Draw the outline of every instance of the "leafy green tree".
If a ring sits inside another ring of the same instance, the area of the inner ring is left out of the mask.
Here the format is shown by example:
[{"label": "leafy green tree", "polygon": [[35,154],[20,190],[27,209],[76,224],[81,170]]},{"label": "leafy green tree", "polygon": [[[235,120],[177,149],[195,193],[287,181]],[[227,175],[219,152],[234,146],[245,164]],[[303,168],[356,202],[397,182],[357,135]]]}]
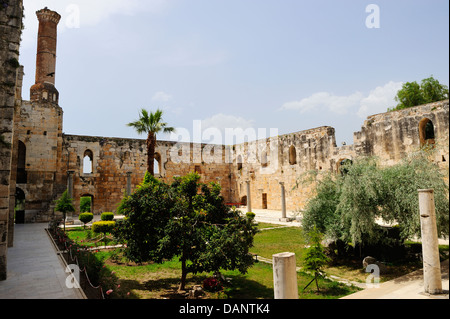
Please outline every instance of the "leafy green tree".
[{"label": "leafy green tree", "polygon": [[142,262],[150,260],[160,262],[178,256],[181,262],[181,268],[182,272],[179,290],[185,290],[186,274],[207,271],[217,271],[221,269],[237,269],[243,273],[254,263],[248,249],[253,245],[253,237],[257,230],[251,218],[242,217],[238,211],[229,209],[225,204],[220,194],[220,188],[217,184],[205,185],[199,182],[200,176],[194,172],[178,179],[170,186],[157,180],[153,180],[139,188],[125,202],[122,208],[126,218],[124,225],[124,235],[128,240],[127,256],[133,260]]},{"label": "leafy green tree", "polygon": [[449,203],[448,194],[449,188],[445,181],[448,178],[431,159],[433,155],[426,150],[422,150],[405,158],[402,162],[392,166],[381,167],[375,158],[362,158],[355,161],[348,169],[346,175],[337,175],[324,179],[318,183],[316,196],[310,200],[305,209],[303,224],[306,231],[310,231],[316,226],[318,230],[335,240],[339,239],[356,244],[371,244],[379,241],[384,235],[377,223],[376,218],[388,223],[395,222],[399,224],[401,240],[421,235],[420,226],[418,198],[417,189],[434,188],[438,232],[438,236],[449,236]]},{"label": "leafy green tree", "polygon": [[134,128],[138,134],[147,134],[147,171],[152,175],[154,175],[154,164],[156,141],[156,134],[162,132],[167,133],[174,132],[175,128],[167,126],[167,123],[163,122],[162,116],[163,112],[158,109],[154,112],[149,112],[145,109],[141,109],[139,119],[126,125]]},{"label": "leafy green tree", "polygon": [[121,213],[126,216],[122,226],[122,234],[123,238],[127,243],[126,255],[129,259],[139,263],[151,260],[152,261],[161,263],[165,255],[160,253],[160,241],[165,235],[165,228],[171,216],[171,209],[174,204],[175,198],[172,190],[170,186],[155,179],[150,179],[148,183],[142,184],[129,196],[122,201],[121,206]]},{"label": "leafy green tree", "polygon": [[447,86],[439,83],[440,82],[432,77],[430,77],[422,80],[420,86],[416,81],[412,82],[407,82],[403,84],[402,89],[399,90],[395,98],[395,101],[399,102],[395,108],[388,110],[390,111],[394,111],[416,106],[423,104],[444,100],[449,98],[449,92]]},{"label": "leafy green tree", "polygon": [[316,283],[317,291],[319,291],[318,278],[323,278],[324,276],[323,267],[327,265],[330,260],[326,255],[324,247],[321,243],[323,235],[315,228],[308,233],[310,246],[306,249],[303,258],[303,269],[306,271],[310,271],[314,273],[314,277],[308,285],[303,289],[306,289],[314,280]]},{"label": "leafy green tree", "polygon": [[421,84],[421,88],[422,94],[426,102],[424,103],[430,103],[432,102],[444,100],[449,98],[449,91],[447,86],[445,85],[440,84],[438,80],[434,79],[433,75],[430,77],[422,80]]},{"label": "leafy green tree", "polygon": [[65,232],[65,228],[66,214],[69,212],[75,212],[75,209],[73,205],[72,200],[69,196],[67,191],[67,189],[57,201],[55,201],[56,206],[55,207],[55,211],[58,211],[63,213],[64,232]]}]

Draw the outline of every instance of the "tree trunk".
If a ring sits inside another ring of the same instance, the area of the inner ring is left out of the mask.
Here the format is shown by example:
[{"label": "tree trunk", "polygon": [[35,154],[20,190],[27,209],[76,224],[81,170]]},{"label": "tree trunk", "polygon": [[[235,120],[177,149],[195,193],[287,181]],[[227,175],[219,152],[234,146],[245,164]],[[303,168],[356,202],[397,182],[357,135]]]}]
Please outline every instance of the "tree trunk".
[{"label": "tree trunk", "polygon": [[181,258],[182,266],[182,273],[180,285],[178,291],[179,292],[184,291],[185,289],[186,279],[187,275],[186,264],[186,260],[184,256],[184,254]]},{"label": "tree trunk", "polygon": [[153,177],[154,175],[154,158],[156,142],[156,137],[154,133],[149,131],[147,141],[147,170]]}]

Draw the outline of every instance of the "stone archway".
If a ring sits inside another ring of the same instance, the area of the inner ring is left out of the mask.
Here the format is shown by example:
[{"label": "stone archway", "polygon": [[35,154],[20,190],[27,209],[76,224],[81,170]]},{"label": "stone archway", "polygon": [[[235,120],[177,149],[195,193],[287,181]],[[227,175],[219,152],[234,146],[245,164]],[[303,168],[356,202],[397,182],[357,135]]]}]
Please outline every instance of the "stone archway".
[{"label": "stone archway", "polygon": [[422,147],[426,145],[434,145],[435,143],[435,133],[434,126],[433,122],[429,119],[427,118],[423,118],[419,123],[419,132],[420,146]]}]

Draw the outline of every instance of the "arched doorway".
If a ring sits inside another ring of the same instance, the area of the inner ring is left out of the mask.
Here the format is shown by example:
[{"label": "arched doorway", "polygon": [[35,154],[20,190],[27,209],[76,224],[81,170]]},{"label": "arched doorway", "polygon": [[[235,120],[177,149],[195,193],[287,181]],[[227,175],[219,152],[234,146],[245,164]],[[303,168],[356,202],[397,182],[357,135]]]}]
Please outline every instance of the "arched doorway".
[{"label": "arched doorway", "polygon": [[435,135],[433,122],[429,119],[427,118],[423,118],[419,123],[419,132],[420,146],[422,147],[426,145],[434,145],[435,143]]},{"label": "arched doorway", "polygon": [[25,222],[25,195],[24,191],[20,188],[16,187],[15,198],[15,209],[14,207],[15,213],[15,223],[18,224],[24,224]]},{"label": "arched doorway", "polygon": [[90,194],[83,194],[80,198],[80,205],[79,210],[80,208],[80,213],[89,212],[94,213],[94,196]]}]

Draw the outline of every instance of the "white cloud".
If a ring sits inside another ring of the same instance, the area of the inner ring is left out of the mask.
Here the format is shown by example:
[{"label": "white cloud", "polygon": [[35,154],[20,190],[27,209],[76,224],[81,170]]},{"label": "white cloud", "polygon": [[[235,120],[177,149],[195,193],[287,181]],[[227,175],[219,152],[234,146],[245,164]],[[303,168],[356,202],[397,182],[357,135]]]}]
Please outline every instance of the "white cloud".
[{"label": "white cloud", "polygon": [[167,92],[159,91],[154,94],[152,98],[153,101],[162,102],[167,102],[171,100],[172,98],[172,96],[171,95],[166,93]]},{"label": "white cloud", "polygon": [[319,92],[310,96],[299,101],[294,101],[285,103],[281,108],[287,110],[297,110],[303,113],[313,110],[322,110],[325,108],[332,112],[339,114],[343,114],[347,113],[349,109],[356,106],[363,97],[363,94],[359,92],[356,92],[348,96],[338,96],[331,94],[327,92]]},{"label": "white cloud", "polygon": [[368,115],[386,112],[388,108],[394,106],[395,101],[394,99],[396,95],[398,90],[402,88],[402,82],[395,82],[391,81],[383,86],[380,86],[371,91],[369,95],[365,98],[361,100],[359,109],[357,115],[362,118],[366,118]]},{"label": "white cloud", "polygon": [[282,104],[281,110],[295,110],[301,113],[316,111],[320,112],[327,111],[337,114],[345,114],[349,112],[356,112],[359,117],[364,118],[369,115],[387,111],[388,108],[393,106],[394,98],[397,92],[401,87],[403,83],[390,81],[383,86],[380,86],[371,91],[367,96],[360,92],[356,92],[346,96],[339,96],[326,92],[321,92],[315,93],[308,97],[297,101],[293,101]]},{"label": "white cloud", "polygon": [[253,128],[254,120],[247,120],[241,117],[220,113],[201,121],[202,129],[212,128],[216,128],[223,132],[227,128],[241,128],[244,130],[248,128]]}]

